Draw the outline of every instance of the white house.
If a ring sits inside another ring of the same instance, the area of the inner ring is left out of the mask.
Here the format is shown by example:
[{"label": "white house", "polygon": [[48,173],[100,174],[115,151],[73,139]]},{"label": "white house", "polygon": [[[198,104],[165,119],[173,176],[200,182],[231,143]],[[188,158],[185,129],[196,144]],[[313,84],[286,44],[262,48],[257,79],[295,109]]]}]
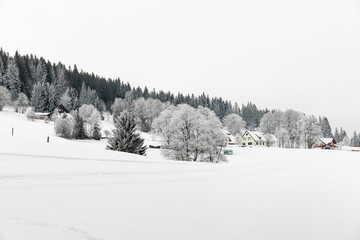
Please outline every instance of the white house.
[{"label": "white house", "polygon": [[262,133],[254,131],[250,131],[246,130],[241,139],[241,146],[246,147],[246,146],[263,147],[267,147],[267,141],[265,137],[264,137]]}]

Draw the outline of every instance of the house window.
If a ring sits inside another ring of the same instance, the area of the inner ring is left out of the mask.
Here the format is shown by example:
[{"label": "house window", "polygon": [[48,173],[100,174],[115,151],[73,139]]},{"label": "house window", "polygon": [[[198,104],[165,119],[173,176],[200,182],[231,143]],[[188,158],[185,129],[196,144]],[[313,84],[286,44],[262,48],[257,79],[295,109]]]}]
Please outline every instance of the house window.
[{"label": "house window", "polygon": [[252,142],[248,142],[248,145],[252,145]]},{"label": "house window", "polygon": [[259,145],[259,142],[256,142],[256,145]]}]

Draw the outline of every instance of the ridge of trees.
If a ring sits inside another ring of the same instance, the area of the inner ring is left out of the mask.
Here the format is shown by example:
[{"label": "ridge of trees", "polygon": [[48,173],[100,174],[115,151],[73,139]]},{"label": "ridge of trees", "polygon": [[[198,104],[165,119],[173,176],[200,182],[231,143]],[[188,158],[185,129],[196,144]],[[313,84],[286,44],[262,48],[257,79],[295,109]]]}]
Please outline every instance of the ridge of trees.
[{"label": "ridge of trees", "polygon": [[[230,114],[234,113],[240,115],[246,122],[246,128],[255,128],[259,126],[260,120],[265,113],[270,111],[267,109],[258,109],[255,104],[250,102],[240,107],[237,103],[233,103],[220,97],[210,97],[204,93],[198,96],[192,94],[185,95],[179,92],[175,95],[169,91],[167,92],[161,90],[157,91],[154,89],[150,91],[146,86],[144,88],[131,86],[128,82],[126,83],[120,80],[120,78],[112,79],[106,79],[97,75],[79,70],[76,65],[66,68],[66,66],[60,62],[56,64],[50,62],[41,57],[39,58],[34,55],[20,55],[17,50],[13,58],[1,48],[0,51],[0,85],[6,85],[11,91],[12,99],[17,97],[18,93],[23,92],[30,100],[33,96],[33,87],[37,88],[38,93],[42,87],[46,89],[43,91],[55,91],[54,95],[58,102],[68,86],[70,89],[70,98],[72,94],[80,97],[84,85],[91,91],[95,91],[100,100],[104,102],[107,110],[111,110],[111,107],[116,98],[124,99],[127,92],[132,91],[134,95],[135,99],[142,98],[146,99],[151,98],[160,100],[162,102],[168,102],[176,106],[180,104],[187,104],[194,107],[202,106],[213,110],[217,116],[221,119]],[[10,68],[14,72],[12,81],[16,84],[11,84],[6,81],[6,69]],[[39,110],[52,110],[42,106]],[[72,108],[76,108],[80,106],[72,106]],[[49,86],[53,85],[55,89]],[[89,104],[89,102],[84,103]]]},{"label": "ridge of trees", "polygon": [[[132,96],[132,100],[144,98],[144,100],[153,99],[176,106],[184,103],[196,108],[200,106],[212,110],[220,120],[224,120],[226,116],[233,114],[240,115],[246,124],[245,127],[250,130],[258,128],[264,115],[270,112],[275,112],[267,109],[258,109],[256,105],[250,102],[241,105],[241,107],[237,104],[219,97],[210,97],[204,93],[198,96],[192,94],[185,95],[179,92],[175,95],[170,92],[151,90],[146,87],[134,87],[129,84],[122,81],[118,78],[114,79],[106,79],[97,75],[79,70],[76,65],[68,68],[60,62],[56,64],[35,55],[21,55],[16,51],[14,57],[12,57],[0,47],[0,86],[6,87],[10,94],[10,99],[1,100],[3,102],[10,101],[14,102],[18,101],[20,95],[23,103],[30,100],[31,105],[38,111],[52,112],[58,104],[62,104],[71,110],[79,109],[84,104],[89,104],[94,105],[101,113],[105,110],[111,111],[116,99],[124,99],[126,102],[126,94],[131,92]],[[332,134],[330,124],[326,117],[320,117],[318,121],[320,128],[323,137],[335,137],[336,140],[342,141],[347,134],[344,130],[335,128],[335,135]],[[352,145],[360,145],[360,136],[355,131],[350,141]],[[146,123],[145,119],[142,119],[142,125],[148,124],[147,130],[150,130],[151,122]],[[28,99],[23,98],[25,94]]]}]

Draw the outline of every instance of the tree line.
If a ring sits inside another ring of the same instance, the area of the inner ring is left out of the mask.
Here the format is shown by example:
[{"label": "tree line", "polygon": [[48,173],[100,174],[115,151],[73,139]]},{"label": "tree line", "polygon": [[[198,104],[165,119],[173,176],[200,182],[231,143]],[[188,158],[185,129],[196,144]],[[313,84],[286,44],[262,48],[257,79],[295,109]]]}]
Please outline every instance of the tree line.
[{"label": "tree line", "polygon": [[[38,112],[51,112],[60,104],[64,105],[69,111],[78,109],[85,104],[95,106],[101,113],[107,110],[112,112],[121,109],[120,105],[126,105],[128,100],[141,99],[134,105],[129,105],[138,116],[138,123],[143,131],[150,131],[153,120],[159,115],[158,111],[148,110],[156,108],[163,104],[178,106],[182,104],[186,104],[195,108],[201,107],[209,109],[222,121],[231,114],[235,114],[241,117],[245,123],[245,128],[252,130],[258,129],[264,116],[268,114],[272,114],[277,111],[265,109],[258,109],[256,105],[250,102],[241,106],[219,97],[211,97],[204,93],[198,96],[192,94],[184,95],[180,92],[175,95],[169,92],[150,90],[146,87],[135,87],[118,79],[106,79],[97,75],[78,70],[77,66],[67,67],[60,62],[55,64],[33,55],[20,55],[17,51],[13,57],[0,48],[0,85],[9,91],[10,97],[7,101],[16,102],[21,110],[29,104]],[[333,136],[327,117],[316,119],[323,137],[334,137],[338,142],[342,142],[347,135],[345,131],[336,129]],[[349,142],[353,145],[360,145],[360,136],[355,131]],[[288,133],[290,139],[286,146],[293,147],[296,143],[292,133]],[[1,99],[8,95],[4,93],[0,98],[0,111],[6,101]],[[279,131],[287,128],[283,127],[277,131],[279,137]],[[155,112],[157,115],[148,114]],[[2,88],[2,92],[7,91]]]}]

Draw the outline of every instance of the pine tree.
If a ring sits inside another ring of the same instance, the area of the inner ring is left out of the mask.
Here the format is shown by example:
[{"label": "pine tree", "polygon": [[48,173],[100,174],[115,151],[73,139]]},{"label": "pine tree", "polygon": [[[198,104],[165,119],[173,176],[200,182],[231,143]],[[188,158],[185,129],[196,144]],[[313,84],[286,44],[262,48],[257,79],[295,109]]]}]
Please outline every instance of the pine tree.
[{"label": "pine tree", "polygon": [[108,144],[106,147],[106,149],[138,154],[141,155],[146,155],[147,148],[144,144],[144,139],[141,138],[139,133],[136,133],[136,125],[134,117],[128,112],[123,112],[121,116],[115,119],[115,129],[111,132],[113,132],[113,136],[108,140]]},{"label": "pine tree", "polygon": [[101,138],[101,134],[100,130],[101,130],[99,125],[96,123],[95,125],[94,123],[93,130],[93,139],[98,140],[102,139]]},{"label": "pine tree", "polygon": [[31,106],[34,107],[34,111],[37,112],[42,112],[45,110],[46,104],[46,98],[44,94],[44,84],[43,84],[39,82],[35,83],[32,93],[31,102]]},{"label": "pine tree", "polygon": [[357,131],[354,131],[353,136],[351,139],[351,146],[357,146],[359,141],[358,136],[356,132]]},{"label": "pine tree", "polygon": [[0,85],[3,85],[4,84],[4,80],[3,77],[4,79],[5,70],[4,66],[1,55],[0,58]]},{"label": "pine tree", "polygon": [[90,104],[88,100],[89,99],[88,88],[86,87],[84,81],[82,84],[81,90],[79,96],[79,104],[80,106],[84,104]]},{"label": "pine tree", "polygon": [[2,86],[0,86],[0,111],[2,111],[5,105],[7,105],[11,103],[11,95],[9,91],[6,87]]},{"label": "pine tree", "polygon": [[35,71],[34,75],[34,80],[37,82],[44,83],[46,82],[47,74],[46,68],[42,62],[41,60],[40,60],[37,65]]},{"label": "pine tree", "polygon": [[84,122],[82,118],[80,116],[77,110],[76,112],[75,110],[74,115],[74,122],[73,137],[76,139],[85,139],[86,137],[85,133]]},{"label": "pine tree", "polygon": [[63,94],[65,93],[66,89],[66,82],[65,73],[65,69],[59,62],[56,66],[56,76],[54,81],[54,85],[56,94],[56,100],[58,104]]},{"label": "pine tree", "polygon": [[334,138],[336,142],[340,143],[341,141],[339,132],[337,127],[336,126],[335,131]]},{"label": "pine tree", "polygon": [[15,58],[10,58],[8,64],[8,65],[4,79],[5,85],[9,88],[11,95],[11,100],[13,101],[17,99],[19,92],[20,94],[21,83],[19,74],[19,70],[15,60],[13,59]]},{"label": "pine tree", "polygon": [[334,137],[333,136],[329,121],[328,121],[327,117],[323,117],[320,122],[321,130],[323,137],[330,138]]},{"label": "pine tree", "polygon": [[343,141],[346,136],[347,138],[347,134],[346,131],[342,129],[342,126],[340,129],[340,142],[342,142]]}]

